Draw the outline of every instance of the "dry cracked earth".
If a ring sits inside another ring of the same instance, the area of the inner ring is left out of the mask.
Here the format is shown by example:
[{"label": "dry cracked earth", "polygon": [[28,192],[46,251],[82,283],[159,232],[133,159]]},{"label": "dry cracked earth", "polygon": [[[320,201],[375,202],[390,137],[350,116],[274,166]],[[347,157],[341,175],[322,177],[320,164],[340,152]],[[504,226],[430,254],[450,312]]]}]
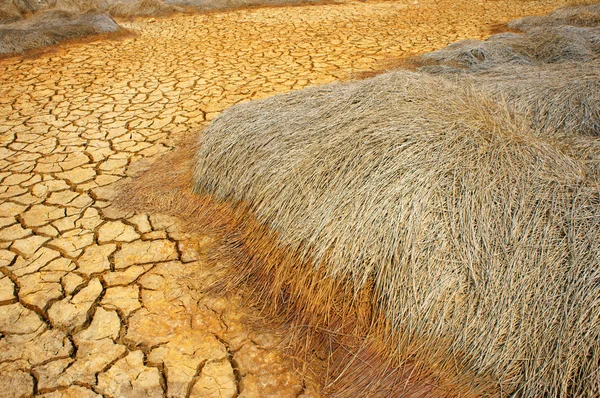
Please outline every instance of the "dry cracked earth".
[{"label": "dry cracked earth", "polygon": [[120,21],[136,35],[120,40],[71,43],[34,57],[15,56],[0,61],[0,397],[224,397],[318,397],[318,389],[294,370],[289,359],[278,350],[274,334],[254,332],[244,318],[255,311],[240,296],[214,297],[200,293],[194,280],[200,272],[210,278],[211,270],[202,257],[211,243],[206,237],[183,233],[177,219],[154,213],[136,214],[111,207],[115,184],[144,159],[153,159],[173,149],[180,137],[197,133],[222,110],[238,102],[354,77],[360,72],[379,69],[385,59],[435,50],[460,39],[487,37],[494,26],[520,16],[547,12],[563,3],[555,1],[496,0],[414,0],[378,2],[347,2],[316,6],[249,9],[207,14],[177,15],[168,19]]}]

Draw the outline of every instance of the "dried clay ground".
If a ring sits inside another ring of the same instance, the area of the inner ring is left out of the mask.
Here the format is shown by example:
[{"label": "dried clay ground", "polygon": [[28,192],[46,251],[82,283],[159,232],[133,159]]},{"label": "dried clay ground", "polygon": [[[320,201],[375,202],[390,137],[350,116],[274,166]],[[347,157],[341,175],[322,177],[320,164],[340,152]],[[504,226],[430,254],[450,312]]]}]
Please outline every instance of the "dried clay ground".
[{"label": "dried clay ground", "polygon": [[328,82],[351,79],[361,73],[379,69],[386,59],[431,51],[465,38],[482,38],[491,34],[494,26],[520,16],[549,12],[564,2],[509,0],[480,1],[462,0],[391,2],[351,2],[314,6],[252,9],[119,22],[135,34],[119,40],[102,40],[66,44],[41,54],[0,59],[0,397],[276,397],[319,396],[317,387],[294,371],[290,361],[277,349],[273,333],[255,332],[247,318],[258,314],[241,296],[214,297],[203,294],[199,286],[214,276],[204,258],[211,239],[183,233],[177,219],[154,213],[136,214],[113,208],[114,184],[152,159],[173,149],[181,137],[195,135],[222,110],[235,103]]}]

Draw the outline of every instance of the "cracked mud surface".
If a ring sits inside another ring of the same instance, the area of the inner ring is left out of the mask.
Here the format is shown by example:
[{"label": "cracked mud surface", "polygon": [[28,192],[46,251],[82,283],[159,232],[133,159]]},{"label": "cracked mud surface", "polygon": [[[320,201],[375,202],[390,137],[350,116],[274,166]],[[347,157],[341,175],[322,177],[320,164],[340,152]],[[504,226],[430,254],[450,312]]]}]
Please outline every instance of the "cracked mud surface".
[{"label": "cracked mud surface", "polygon": [[180,136],[197,133],[221,111],[236,102],[352,77],[361,72],[378,69],[384,59],[435,50],[460,39],[487,37],[492,26],[523,15],[547,12],[563,3],[546,1],[499,0],[481,1],[350,2],[332,5],[254,9],[121,23],[139,34],[125,40],[70,44],[36,58],[16,57],[0,60],[0,397],[276,397],[319,396],[315,388],[294,371],[288,360],[276,347],[274,335],[254,333],[243,318],[253,312],[241,297],[213,298],[201,294],[193,280],[199,273],[210,279],[211,271],[202,258],[211,240],[183,233],[176,219],[159,214],[126,213],[111,206],[114,185],[143,159],[150,159],[171,150]]}]

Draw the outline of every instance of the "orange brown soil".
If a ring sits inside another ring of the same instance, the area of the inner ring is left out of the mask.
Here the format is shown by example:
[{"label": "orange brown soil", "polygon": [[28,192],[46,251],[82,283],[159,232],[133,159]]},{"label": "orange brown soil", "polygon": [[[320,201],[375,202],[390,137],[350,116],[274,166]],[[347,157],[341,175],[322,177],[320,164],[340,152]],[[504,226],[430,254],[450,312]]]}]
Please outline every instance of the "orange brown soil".
[{"label": "orange brown soil", "polygon": [[319,396],[310,377],[301,376],[276,346],[278,330],[257,332],[253,325],[263,322],[242,294],[216,298],[202,291],[205,286],[223,276],[208,263],[205,253],[217,243],[209,236],[185,233],[182,220],[151,209],[139,213],[114,207],[115,184],[176,147],[180,137],[194,137],[222,110],[238,102],[354,77],[362,72],[378,70],[382,60],[435,50],[460,39],[488,37],[493,27],[523,15],[544,13],[565,3],[558,1],[495,0],[481,1],[418,1],[356,2],[304,7],[279,7],[123,21],[121,25],[137,34],[123,39],[70,43],[34,57],[14,56],[0,61],[0,397],[135,397],[273,397]]}]

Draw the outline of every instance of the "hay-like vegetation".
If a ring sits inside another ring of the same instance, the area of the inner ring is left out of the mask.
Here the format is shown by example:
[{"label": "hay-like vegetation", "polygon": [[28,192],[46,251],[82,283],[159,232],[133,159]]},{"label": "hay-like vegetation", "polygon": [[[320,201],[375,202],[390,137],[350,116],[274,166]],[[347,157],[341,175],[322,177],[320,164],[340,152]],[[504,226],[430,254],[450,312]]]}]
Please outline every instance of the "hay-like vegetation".
[{"label": "hay-like vegetation", "polygon": [[21,13],[33,12],[38,10],[45,2],[40,1],[36,0],[12,0],[13,3]]},{"label": "hay-like vegetation", "polygon": [[[600,135],[600,27],[547,26],[531,28],[524,34],[506,33],[494,35],[485,41],[469,40],[456,43],[438,51],[420,56],[407,62],[418,71],[445,76],[454,80],[470,80],[472,84],[485,89],[493,95],[502,97],[519,112],[527,114],[533,128],[543,135],[570,137],[580,134],[594,136]],[[566,13],[570,8],[560,9]]]},{"label": "hay-like vegetation", "polygon": [[490,93],[494,96],[504,98],[518,113],[527,114],[533,128],[542,135],[560,138],[572,137],[576,135],[600,136],[600,59],[589,62],[570,62],[537,66],[533,65],[508,65],[491,68],[468,74],[450,74],[445,77],[459,81],[466,80]]},{"label": "hay-like vegetation", "polygon": [[[221,114],[202,134],[197,146],[187,146],[159,161],[157,166],[125,187],[119,205],[138,210],[150,209],[182,216],[190,228],[218,236],[222,248],[211,254],[215,264],[226,266],[230,275],[215,289],[249,288],[269,319],[280,319],[289,326],[290,345],[327,376],[322,380],[327,396],[360,397],[600,396],[600,169],[598,29],[569,26],[498,35],[484,44],[484,57],[453,47],[417,72],[397,71],[364,81],[318,87],[234,106]],[[316,357],[328,357],[321,369]]]},{"label": "hay-like vegetation", "polygon": [[108,0],[50,0],[49,4],[49,8],[52,9],[64,11],[72,13],[83,13],[91,11],[100,12],[106,12],[108,8],[112,1]]},{"label": "hay-like vegetation", "polygon": [[20,53],[53,45],[71,39],[77,39],[100,34],[112,34],[122,30],[116,22],[105,12],[109,6],[108,0],[44,0],[39,2],[35,0],[0,0],[0,28],[0,54]]},{"label": "hay-like vegetation", "polygon": [[559,8],[546,15],[540,16],[528,16],[514,20],[508,23],[508,27],[525,31],[535,27],[541,27],[565,25],[584,27],[595,27],[600,26],[600,3],[594,4],[585,4]]},{"label": "hay-like vegetation", "polygon": [[0,3],[0,24],[4,24],[16,21],[22,18],[22,15],[12,2],[4,1]]},{"label": "hay-like vegetation", "polygon": [[468,71],[477,71],[509,64],[524,65],[539,65],[551,63],[570,62],[585,62],[597,59],[600,55],[600,27],[587,28],[568,26],[557,26],[555,27],[539,27],[533,28],[524,33],[502,33],[494,35],[484,41],[474,40],[466,40],[454,43],[440,50],[417,57],[413,60],[416,67],[421,67],[423,71],[434,73],[442,73]]},{"label": "hay-like vegetation", "polygon": [[31,17],[11,24],[0,26],[0,54],[17,53],[56,44],[68,39],[80,38],[95,34],[119,32],[120,26],[106,13],[91,12],[76,14],[57,10],[39,11]]},{"label": "hay-like vegetation", "polygon": [[[468,84],[407,72],[396,72],[362,82],[311,89],[234,107],[224,112],[203,134],[194,175],[196,192],[238,210],[235,217],[240,230],[226,239],[231,249],[240,253],[236,258],[237,281],[252,284],[261,301],[286,313],[299,331],[322,330],[368,340],[375,351],[385,352],[398,367],[410,366],[412,382],[394,386],[396,393],[405,387],[419,396],[469,396],[517,393],[523,396],[598,395],[600,284],[598,186],[589,187],[586,164],[560,150],[560,144],[535,133],[527,116],[516,114],[513,107],[489,97]],[[354,375],[338,384],[338,396],[350,396],[373,381],[373,394],[383,396],[370,366],[357,360],[342,373]],[[432,387],[425,393],[418,389],[420,379]]]},{"label": "hay-like vegetation", "polygon": [[13,22],[23,18],[25,14],[33,12],[40,8],[41,3],[36,0],[0,0],[0,24],[5,24]]},{"label": "hay-like vegetation", "polygon": [[121,17],[152,16],[164,16],[179,12],[184,12],[183,8],[170,4],[168,4],[160,0],[137,0],[130,2],[119,2],[114,4],[107,9],[112,16]]}]

